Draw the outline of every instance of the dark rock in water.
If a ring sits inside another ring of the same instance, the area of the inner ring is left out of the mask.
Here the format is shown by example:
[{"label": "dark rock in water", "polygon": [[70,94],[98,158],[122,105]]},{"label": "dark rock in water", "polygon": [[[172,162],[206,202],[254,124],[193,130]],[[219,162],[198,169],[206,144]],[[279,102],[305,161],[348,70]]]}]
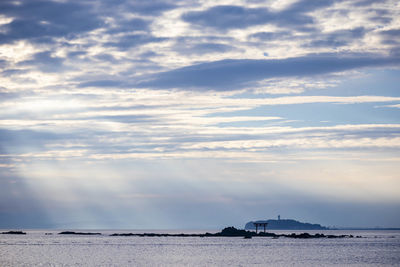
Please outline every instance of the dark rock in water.
[{"label": "dark rock in water", "polygon": [[249,232],[245,230],[239,230],[233,227],[226,227],[220,233],[216,233],[220,236],[250,236],[253,235]]},{"label": "dark rock in water", "polygon": [[274,230],[326,230],[329,228],[319,225],[321,224],[315,224],[305,223],[290,219],[283,219],[275,220],[269,219],[271,220],[265,220],[253,221],[246,223],[245,228],[245,229],[250,230],[252,230],[256,229],[254,225],[254,223],[267,223],[267,229]]},{"label": "dark rock in water", "polygon": [[311,238],[324,238],[329,237],[324,235],[325,234],[320,234],[318,233],[314,235],[312,235],[308,233],[304,233],[298,234],[293,233],[290,235],[285,237],[296,238],[306,239]]},{"label": "dark rock in water", "polygon": [[117,233],[113,233],[115,234],[111,234],[110,236],[135,236],[135,234],[131,233],[119,233],[121,234]]},{"label": "dark rock in water", "polygon": [[57,234],[68,235],[101,235],[101,233],[85,232],[79,232],[67,231],[63,231],[65,232],[61,232]]},{"label": "dark rock in water", "polygon": [[269,237],[276,238],[283,237],[300,239],[315,238],[343,238],[347,237],[350,238],[354,236],[348,235],[339,235],[341,236],[319,234],[319,233],[313,235],[308,233],[294,234],[296,233],[288,234],[278,234],[265,232],[261,232],[257,233],[253,231],[249,231],[237,229],[234,227],[228,227],[217,233],[193,234],[170,234],[148,233],[138,234],[132,233],[117,233],[109,235],[111,236],[129,236],[152,237],[242,237],[248,239],[255,237]]},{"label": "dark rock in water", "polygon": [[350,235],[326,235],[318,233],[313,235],[314,234],[305,233],[295,234],[297,233],[287,234],[277,234],[273,233],[263,232],[256,233],[252,231],[240,230],[233,227],[227,227],[220,232],[215,234],[210,235],[213,236],[223,236],[230,237],[241,236],[246,238],[251,237],[269,237],[276,238],[283,237],[300,239],[317,238],[351,238],[354,236]]},{"label": "dark rock in water", "polygon": [[6,232],[2,232],[1,234],[6,234],[21,235],[26,235],[26,233],[21,231],[10,231]]},{"label": "dark rock in water", "polygon": [[[312,238],[313,236],[312,237],[309,233],[305,233],[297,234],[297,235],[294,233],[293,233],[288,237],[295,238],[300,238],[304,239],[308,238]],[[317,237],[323,237],[318,234],[314,236]]]}]

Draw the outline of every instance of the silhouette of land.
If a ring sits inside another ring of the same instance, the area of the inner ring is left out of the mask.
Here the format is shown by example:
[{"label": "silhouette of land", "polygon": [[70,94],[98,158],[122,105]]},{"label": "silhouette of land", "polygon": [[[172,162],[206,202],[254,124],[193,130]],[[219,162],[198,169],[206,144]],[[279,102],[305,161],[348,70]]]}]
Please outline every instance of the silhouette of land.
[{"label": "silhouette of land", "polygon": [[304,223],[291,219],[280,219],[276,220],[272,219],[266,220],[251,221],[247,223],[246,222],[245,229],[249,230],[256,229],[255,224],[256,223],[260,224],[261,223],[267,223],[267,228],[270,230],[328,230],[329,228],[322,226],[319,224]]},{"label": "silhouette of land", "polygon": [[[185,234],[181,233],[179,234],[157,233],[114,233],[109,236],[123,236],[130,237],[128,236],[149,237],[241,237],[245,238],[260,237],[268,237],[277,238],[282,237],[302,239],[313,238],[353,238],[353,235],[327,235],[318,233],[314,234],[304,233],[295,234],[297,233],[287,234],[280,234],[265,232],[258,232],[244,230],[233,227],[225,227],[222,231],[215,233],[193,234]],[[62,235],[102,235],[101,233],[95,232],[84,232],[64,231],[57,234]],[[11,234],[24,235],[27,233],[20,231],[10,231],[8,232],[3,232],[0,234]],[[47,235],[50,233],[44,233]]]},{"label": "silhouette of land", "polygon": [[217,233],[194,234],[169,234],[163,233],[165,234],[155,233],[114,233],[109,236],[128,236],[151,237],[242,237],[246,238],[257,237],[270,237],[277,238],[281,237],[294,238],[299,238],[303,239],[312,238],[353,238],[353,235],[327,235],[316,233],[318,234],[311,234],[307,233],[295,234],[296,233],[288,234],[278,234],[265,232],[261,232],[257,233],[253,231],[241,230],[234,227],[228,227]]},{"label": "silhouette of land", "polygon": [[77,232],[69,231],[66,231],[58,233],[61,235],[101,235],[101,233],[85,232]]},{"label": "silhouette of land", "polygon": [[1,234],[9,234],[20,235],[24,235],[27,233],[20,231],[10,231],[6,232],[2,232]]}]

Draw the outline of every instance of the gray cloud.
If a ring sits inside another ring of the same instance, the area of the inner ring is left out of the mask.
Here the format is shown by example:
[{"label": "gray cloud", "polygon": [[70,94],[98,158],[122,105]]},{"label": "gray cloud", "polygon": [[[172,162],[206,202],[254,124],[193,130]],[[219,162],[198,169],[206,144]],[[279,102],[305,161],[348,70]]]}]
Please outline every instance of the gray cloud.
[{"label": "gray cloud", "polygon": [[107,32],[111,34],[118,33],[136,31],[147,31],[150,23],[150,21],[142,19],[137,18],[133,18],[133,19],[121,21],[114,27],[108,30]]},{"label": "gray cloud", "polygon": [[23,61],[18,64],[21,66],[33,66],[37,68],[43,72],[56,72],[60,71],[64,67],[63,63],[65,59],[60,57],[52,56],[52,55],[50,51],[43,51],[45,52],[41,52],[34,54],[32,59],[30,60]]},{"label": "gray cloud", "polygon": [[295,38],[292,33],[293,32],[287,31],[280,31],[276,32],[260,32],[252,34],[248,36],[248,39],[252,40],[261,41],[269,41],[286,39],[291,38],[293,41],[293,38]]},{"label": "gray cloud", "polygon": [[249,35],[248,38],[251,41],[264,41],[262,42],[275,41],[290,40],[292,41],[297,40],[300,42],[306,42],[302,47],[321,47],[334,48],[348,45],[355,41],[363,38],[368,32],[364,27],[359,27],[349,30],[340,30],[334,31],[330,33],[321,33],[320,31],[314,30],[300,36],[293,35],[293,32],[288,31],[268,32],[260,32]]},{"label": "gray cloud", "polygon": [[19,69],[7,69],[3,71],[0,73],[4,76],[11,76],[27,73],[27,70]]},{"label": "gray cloud", "polygon": [[237,49],[233,46],[220,43],[219,43],[206,42],[208,43],[185,44],[178,44],[176,48],[177,52],[181,54],[185,54],[189,55],[192,54],[199,55],[213,53],[223,53],[235,50]]},{"label": "gray cloud", "polygon": [[27,129],[21,130],[13,130],[5,129],[0,128],[0,153],[8,154],[9,153],[13,154],[16,153],[29,153],[41,151],[45,150],[45,146],[61,140],[68,140],[72,139],[77,136],[70,134],[58,134],[53,132],[45,131],[36,131]]},{"label": "gray cloud", "polygon": [[126,35],[120,38],[119,40],[111,42],[106,43],[105,46],[115,47],[120,49],[121,50],[129,49],[129,48],[149,43],[160,42],[167,40],[167,38],[161,38],[152,36],[148,34],[129,34],[131,35]]},{"label": "gray cloud", "polygon": [[0,86],[0,102],[4,102],[10,100],[10,99],[14,99],[19,97],[21,96],[17,93],[13,93],[5,92],[2,90],[6,88]]},{"label": "gray cloud", "polygon": [[216,6],[204,11],[188,12],[182,16],[183,20],[197,25],[215,28],[222,30],[237,28],[245,28],[253,25],[257,25],[266,23],[273,20],[273,14],[266,9],[246,8],[238,6]]},{"label": "gray cloud", "polygon": [[101,54],[94,57],[97,61],[98,60],[106,62],[109,62],[115,64],[119,61],[113,56],[114,55],[108,54],[104,53],[106,54]]},{"label": "gray cloud", "polygon": [[271,11],[266,8],[248,8],[240,6],[227,5],[219,6],[215,6],[203,11],[194,11],[183,14],[182,19],[187,22],[200,26],[214,28],[220,30],[226,30],[238,28],[246,28],[254,25],[269,24],[269,23],[281,26],[288,26],[297,28],[298,30],[309,31],[314,21],[312,17],[306,14],[306,13],[316,9],[331,5],[335,1],[299,1],[290,6],[285,10],[277,12]]},{"label": "gray cloud", "polygon": [[380,34],[382,37],[382,43],[392,45],[396,45],[400,44],[400,29],[393,29],[389,30],[381,31]]},{"label": "gray cloud", "polygon": [[359,1],[354,1],[353,5],[356,6],[368,6],[372,4],[380,3],[384,3],[388,1],[385,0],[357,0]]},{"label": "gray cloud", "polygon": [[5,33],[0,34],[0,43],[9,43],[18,40],[25,39],[29,39],[33,41],[39,41],[44,38],[48,44],[49,38],[56,37],[63,37],[70,38],[80,33],[92,30],[99,27],[103,24],[102,20],[93,13],[91,7],[85,4],[80,3],[62,2],[58,2],[45,0],[25,1],[20,1],[18,5],[13,1],[9,0],[5,0],[0,3],[0,14],[14,18],[11,22],[1,27]]},{"label": "gray cloud", "polygon": [[376,14],[368,19],[372,22],[375,22],[383,24],[388,24],[393,20],[391,16],[390,11],[385,9],[381,9],[371,8],[371,9],[367,11],[370,13],[374,13]]},{"label": "gray cloud", "polygon": [[119,87],[123,85],[123,83],[122,81],[108,80],[95,80],[93,81],[83,82],[78,85],[79,88],[92,87]]},{"label": "gray cloud", "polygon": [[5,60],[0,60],[0,66],[1,68],[5,68],[8,64],[9,63]]},{"label": "gray cloud", "polygon": [[69,58],[73,58],[86,55],[88,53],[85,51],[70,51],[72,52],[68,52],[68,56]]},{"label": "gray cloud", "polygon": [[303,57],[273,60],[253,60],[249,59],[235,60],[226,60],[203,63],[160,73],[147,77],[147,80],[135,84],[139,87],[164,88],[199,89],[200,88],[211,90],[231,90],[240,89],[260,80],[276,77],[307,76],[326,74],[336,72],[365,67],[377,67],[391,65],[398,65],[400,62],[399,58],[372,57],[368,56],[360,57],[316,56],[306,56]]},{"label": "gray cloud", "polygon": [[142,15],[153,16],[159,15],[161,13],[173,9],[177,7],[176,3],[180,1],[158,0],[147,1],[137,0],[118,0],[114,1],[106,1],[102,3],[104,5],[105,11],[109,10],[113,10],[113,14],[116,10],[123,12],[129,12]]},{"label": "gray cloud", "polygon": [[[246,6],[206,6],[198,1],[162,0],[65,1],[55,0],[0,0],[0,15],[14,20],[0,26],[0,45],[15,50],[0,60],[0,73],[7,88],[0,86],[1,118],[0,142],[0,227],[47,227],[55,218],[61,223],[77,220],[76,227],[82,227],[88,218],[79,218],[80,210],[95,222],[103,223],[118,214],[122,222],[137,222],[144,207],[155,215],[156,227],[165,226],[167,220],[183,227],[215,225],[216,221],[224,224],[258,216],[260,204],[273,201],[273,214],[280,212],[300,216],[309,210],[327,214],[328,221],[342,223],[343,214],[335,213],[338,207],[347,206],[346,214],[353,214],[355,210],[362,210],[362,220],[352,222],[389,222],[387,215],[393,214],[391,221],[398,220],[398,200],[395,189],[388,197],[397,202],[383,211],[377,204],[373,215],[367,204],[362,206],[319,204],[330,191],[334,198],[342,198],[342,187],[333,189],[322,181],[327,189],[322,191],[316,185],[315,192],[322,196],[303,205],[295,205],[315,191],[304,190],[301,183],[297,195],[291,181],[281,188],[263,182],[280,183],[283,176],[268,176],[272,173],[286,172],[289,160],[295,182],[303,174],[307,179],[320,172],[319,162],[335,160],[351,165],[351,160],[357,160],[356,167],[369,174],[369,169],[361,169],[359,162],[367,160],[366,166],[375,165],[379,177],[392,177],[396,170],[398,127],[399,109],[376,108],[376,105],[396,106],[399,100],[394,97],[380,99],[379,95],[397,96],[398,70],[371,71],[345,82],[349,76],[335,73],[368,67],[375,68],[400,65],[400,30],[391,21],[398,10],[372,4],[383,2],[367,0],[345,1],[345,5],[354,8],[354,12],[332,4],[342,0],[300,0],[277,12],[268,8],[269,1],[253,0],[246,1],[263,5],[263,9]],[[305,90],[294,97],[271,97],[269,88],[280,90],[286,86]],[[199,93],[172,90],[233,90],[256,87],[261,92]],[[345,55],[335,54],[311,55],[289,58],[305,51],[334,51],[335,46],[350,52]],[[176,17],[163,12],[175,9],[176,13],[185,12],[180,18],[188,23],[177,31],[166,26],[174,25]],[[240,30],[240,36],[225,31],[266,24],[273,25],[277,32],[268,32],[267,27],[260,26],[260,32]],[[385,200],[392,181],[381,179],[376,199]],[[348,20],[352,14],[359,19],[353,23],[364,27],[349,29],[350,25],[330,25],[336,19]],[[364,37],[381,38],[382,43],[366,42],[364,47],[346,46]],[[200,55],[213,53],[226,60],[193,63]],[[368,54],[349,54],[360,49],[385,54],[391,49],[391,58]],[[368,200],[376,182],[366,185],[360,176],[360,184],[368,191],[362,199]],[[321,12],[311,12],[324,7],[322,20],[313,19]],[[137,204],[136,193],[145,197],[142,201],[148,205]],[[272,57],[281,59],[269,60],[261,55],[266,50]],[[214,36],[206,35],[209,28],[221,32]],[[242,218],[235,218],[232,207],[240,211]],[[265,195],[265,189],[282,195],[277,196]],[[53,73],[36,76],[33,70]],[[134,197],[119,200],[118,193]],[[235,53],[235,59],[229,59],[230,51],[240,52],[244,54]],[[139,89],[173,89],[160,92]],[[271,115],[274,119],[251,118]],[[330,26],[340,30],[326,33]],[[243,167],[248,159],[251,163],[247,170]],[[275,161],[271,163],[255,163],[260,160]],[[330,96],[350,96],[342,100]],[[108,179],[111,184],[119,186],[109,190]],[[232,186],[237,179],[245,180],[232,187],[226,185]],[[262,59],[243,59],[248,55]],[[389,167],[395,171],[382,174]],[[134,225],[150,227],[146,223]],[[104,199],[115,199],[108,204]],[[29,43],[25,46],[13,42]]]},{"label": "gray cloud", "polygon": [[212,53],[217,52],[221,53],[229,51],[236,49],[235,48],[229,45],[222,44],[216,43],[203,43],[201,44],[197,44],[192,46],[191,48],[192,48],[194,53],[204,54],[205,53]]},{"label": "gray cloud", "polygon": [[358,39],[362,39],[365,35],[367,31],[364,27],[358,27],[351,30],[340,30],[327,34],[319,34],[312,36],[312,41],[304,46],[311,47],[338,47],[347,45]]}]

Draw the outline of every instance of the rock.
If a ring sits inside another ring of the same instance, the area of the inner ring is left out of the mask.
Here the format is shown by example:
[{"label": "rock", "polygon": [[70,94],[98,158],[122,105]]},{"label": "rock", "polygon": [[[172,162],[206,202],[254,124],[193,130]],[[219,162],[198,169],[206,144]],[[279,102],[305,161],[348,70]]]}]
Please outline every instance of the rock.
[{"label": "rock", "polygon": [[6,232],[2,232],[1,234],[6,234],[21,235],[26,235],[26,233],[21,231],[10,231]]},{"label": "rock", "polygon": [[65,232],[61,232],[58,234],[65,235],[101,235],[101,233],[85,232],[79,232],[67,231],[63,231]]},{"label": "rock", "polygon": [[304,233],[298,234],[294,233],[290,234],[279,234],[264,232],[255,233],[254,231],[249,231],[238,229],[234,227],[226,227],[220,232],[216,233],[194,234],[167,234],[145,233],[141,234],[127,233],[117,233],[109,235],[111,236],[129,236],[152,237],[242,237],[247,239],[251,239],[253,237],[269,237],[276,238],[283,237],[300,239],[317,238],[339,238],[352,237],[351,235],[347,236],[348,235],[342,235],[338,236],[332,235],[326,235],[318,233],[313,235],[308,233]]},{"label": "rock", "polygon": [[115,234],[111,234],[110,236],[135,236],[135,234],[131,233],[119,233],[121,234],[117,233],[113,233]]},{"label": "rock", "polygon": [[239,230],[234,227],[225,227],[221,232],[216,234],[216,235],[221,236],[228,236],[226,237],[232,236],[230,237],[237,236],[249,236],[253,235],[253,232],[251,232],[244,230]]}]

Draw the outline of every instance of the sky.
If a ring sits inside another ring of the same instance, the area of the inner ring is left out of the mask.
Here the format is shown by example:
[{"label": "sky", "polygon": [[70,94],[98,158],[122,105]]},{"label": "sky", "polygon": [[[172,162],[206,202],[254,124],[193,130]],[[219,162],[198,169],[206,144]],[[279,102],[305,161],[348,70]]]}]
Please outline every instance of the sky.
[{"label": "sky", "polygon": [[331,226],[379,227],[400,227],[400,2],[395,0],[184,0],[126,0],[104,1],[82,0],[1,0],[0,5],[0,228],[218,229],[230,225],[242,228],[247,221],[280,217]]}]

